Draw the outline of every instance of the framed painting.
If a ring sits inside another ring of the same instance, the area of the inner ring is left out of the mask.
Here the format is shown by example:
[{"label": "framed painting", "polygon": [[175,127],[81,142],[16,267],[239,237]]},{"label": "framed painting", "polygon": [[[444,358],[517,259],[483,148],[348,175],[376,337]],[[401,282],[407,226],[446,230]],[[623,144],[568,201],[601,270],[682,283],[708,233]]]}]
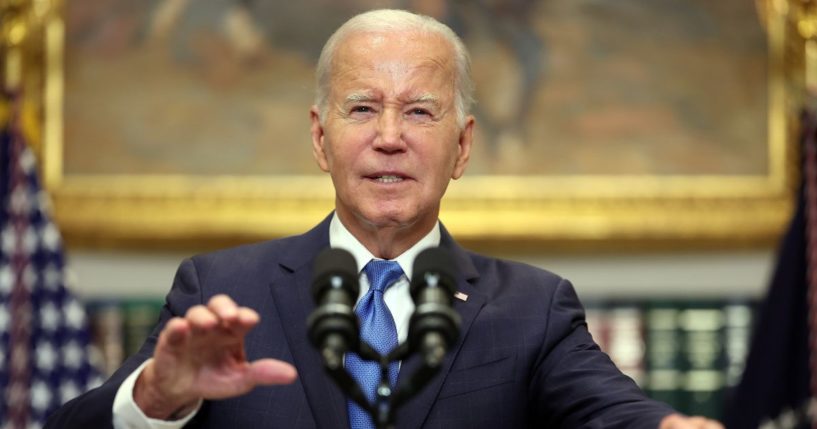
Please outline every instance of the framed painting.
[{"label": "framed painting", "polygon": [[307,113],[313,98],[313,69],[323,42],[344,19],[372,7],[403,7],[437,17],[459,33],[471,52],[477,92],[477,135],[472,162],[464,178],[450,184],[440,217],[456,238],[473,243],[543,246],[560,245],[735,243],[769,242],[789,218],[796,177],[796,138],[803,43],[787,1],[703,0],[555,0],[447,1],[305,0],[301,2],[73,0],[62,5],[45,24],[45,82],[43,160],[45,181],[54,196],[57,218],[69,241],[85,243],[201,243],[257,240],[304,232],[331,211],[334,197],[330,180],[313,164]]}]

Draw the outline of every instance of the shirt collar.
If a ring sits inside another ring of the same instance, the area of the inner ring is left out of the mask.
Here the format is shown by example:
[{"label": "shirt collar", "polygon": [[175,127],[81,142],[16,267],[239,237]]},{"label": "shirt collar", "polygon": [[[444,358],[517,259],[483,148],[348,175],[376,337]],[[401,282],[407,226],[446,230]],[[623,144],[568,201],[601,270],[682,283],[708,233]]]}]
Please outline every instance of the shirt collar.
[{"label": "shirt collar", "polygon": [[[335,212],[331,220],[329,230],[329,235],[330,247],[335,248],[341,248],[350,252],[356,260],[359,273],[371,259],[381,259],[375,257],[342,223]],[[441,237],[439,221],[437,221],[433,228],[422,238],[410,248],[394,259],[400,266],[410,282],[413,268],[413,264],[416,257],[422,250],[433,247],[438,247],[440,243]]]}]

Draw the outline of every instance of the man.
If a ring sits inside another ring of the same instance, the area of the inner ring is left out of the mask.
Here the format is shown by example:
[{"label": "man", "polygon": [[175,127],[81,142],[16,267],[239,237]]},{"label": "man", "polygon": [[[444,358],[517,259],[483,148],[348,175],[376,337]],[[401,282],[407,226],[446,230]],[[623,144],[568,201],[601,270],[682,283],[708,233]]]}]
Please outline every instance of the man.
[{"label": "man", "polygon": [[[318,100],[311,110],[313,153],[320,168],[330,174],[336,191],[336,211],[305,235],[198,256],[182,263],[154,335],[106,384],[65,405],[49,422],[52,427],[105,427],[114,422],[117,427],[325,427],[371,427],[371,423],[350,417],[353,408],[324,372],[318,352],[308,343],[305,319],[314,306],[309,293],[311,269],[316,253],[329,246],[350,249],[360,268],[378,260],[396,260],[403,274],[383,295],[393,319],[397,336],[402,342],[413,306],[407,290],[413,259],[424,248],[440,246],[451,250],[462,274],[456,283],[462,298],[453,305],[462,318],[461,334],[435,379],[397,412],[397,428],[591,427],[606,428],[721,428],[719,424],[699,418],[686,418],[643,396],[633,382],[621,374],[593,342],[584,325],[583,312],[571,285],[557,276],[531,267],[476,255],[460,248],[438,222],[440,202],[450,179],[460,178],[469,160],[475,120],[469,114],[471,90],[467,52],[451,30],[432,19],[405,12],[384,10],[365,13],[348,21],[328,40],[318,64]],[[418,359],[410,358],[401,364],[400,373],[412,374]],[[361,274],[362,297],[369,295],[369,274]],[[346,355],[347,367],[355,356]]]}]

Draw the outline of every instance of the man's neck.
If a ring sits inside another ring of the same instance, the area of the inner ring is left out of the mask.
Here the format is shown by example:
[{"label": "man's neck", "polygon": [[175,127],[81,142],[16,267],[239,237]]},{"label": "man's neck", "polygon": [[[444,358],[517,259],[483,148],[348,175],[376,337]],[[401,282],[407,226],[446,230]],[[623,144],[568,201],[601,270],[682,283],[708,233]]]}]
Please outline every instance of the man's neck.
[{"label": "man's neck", "polygon": [[428,234],[436,224],[436,219],[432,219],[427,225],[418,223],[407,225],[380,227],[363,222],[356,219],[349,219],[337,212],[341,222],[360,243],[376,257],[389,260],[397,257],[410,248]]}]

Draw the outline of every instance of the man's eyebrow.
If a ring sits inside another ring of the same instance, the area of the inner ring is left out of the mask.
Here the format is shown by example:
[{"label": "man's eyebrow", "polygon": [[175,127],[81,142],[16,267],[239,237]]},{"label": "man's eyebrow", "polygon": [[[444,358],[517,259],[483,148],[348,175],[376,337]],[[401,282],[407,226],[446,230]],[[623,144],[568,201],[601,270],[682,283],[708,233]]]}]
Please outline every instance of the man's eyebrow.
[{"label": "man's eyebrow", "polygon": [[439,105],[440,102],[438,97],[432,94],[422,94],[418,96],[406,99],[408,104],[430,104]]},{"label": "man's eyebrow", "polygon": [[349,104],[363,102],[369,102],[374,100],[374,96],[369,93],[352,93],[347,96],[344,101],[344,104]]}]

